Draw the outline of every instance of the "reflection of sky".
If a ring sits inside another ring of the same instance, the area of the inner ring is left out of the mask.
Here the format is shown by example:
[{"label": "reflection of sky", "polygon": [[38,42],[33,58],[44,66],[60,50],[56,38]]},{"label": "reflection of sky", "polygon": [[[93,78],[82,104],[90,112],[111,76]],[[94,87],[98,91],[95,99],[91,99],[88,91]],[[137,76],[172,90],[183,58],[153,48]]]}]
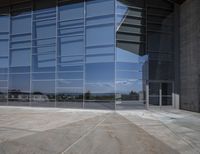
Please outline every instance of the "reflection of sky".
[{"label": "reflection of sky", "polygon": [[117,88],[116,92],[119,93],[128,94],[132,91],[135,92],[139,92],[143,91],[143,82],[145,82],[141,80],[137,80],[131,79],[133,80],[129,79],[131,80],[127,80],[117,81],[116,84],[116,88]]},{"label": "reflection of sky", "polygon": [[132,52],[119,48],[117,48],[117,61],[120,62],[125,62],[140,63],[145,63],[143,62],[147,61],[147,55],[141,56]]},{"label": "reflection of sky", "polygon": [[[114,31],[114,24],[106,24],[114,19],[114,1],[107,1],[105,0],[96,2],[92,1],[87,2],[87,9],[86,14],[88,17],[92,16],[109,15],[109,20],[103,17],[88,18],[86,24],[96,22],[96,20],[100,21],[106,25],[90,26],[87,25],[85,30],[86,34],[86,37],[80,36],[63,38],[59,39],[61,44],[59,56],[68,56],[68,57],[58,58],[64,66],[68,66],[69,64],[76,65],[85,65],[85,80],[86,90],[89,90],[93,93],[113,93],[115,89],[115,74],[114,53],[114,47],[115,42]],[[39,47],[34,50],[30,51],[26,49],[12,52],[10,59],[11,61],[11,66],[16,67],[30,66],[30,62],[31,54],[40,54],[38,55],[33,55],[32,58],[33,70],[40,68],[47,68],[51,66],[55,66],[55,47]],[[122,71],[119,73],[123,73],[123,80],[117,81],[117,87],[121,93],[128,93],[131,91],[136,91],[138,92],[142,90],[142,81],[135,79],[138,77],[127,75],[129,74]],[[54,37],[56,32],[54,20],[39,22],[36,25],[34,39],[39,38]],[[74,4],[60,8],[59,17],[63,20],[82,18],[83,16],[83,4]],[[134,53],[118,48],[116,54],[117,62],[144,63],[146,56],[140,56]],[[19,76],[13,76],[11,79],[10,89],[21,89],[21,91],[30,91],[30,76],[21,75]],[[82,81],[78,82],[66,80],[62,81],[57,82],[57,91],[68,92],[81,92],[83,88]],[[38,91],[46,93],[50,93],[55,92],[55,80],[51,80],[49,81],[32,81],[31,84],[33,92]],[[19,33],[31,32],[31,15],[12,22],[13,32]],[[35,19],[42,19],[43,14],[38,14],[47,11],[47,17],[48,15],[48,11],[54,12],[56,8],[49,8],[35,11],[34,14]],[[119,2],[123,9],[119,9],[117,13],[122,14],[126,14],[128,8],[123,4]],[[1,42],[0,45],[5,44],[0,47],[8,51],[8,42]],[[45,40],[41,45],[47,44],[51,44],[54,39]],[[29,35],[26,35],[18,40],[30,40]],[[85,52],[88,54],[86,58],[87,63],[83,64],[84,57],[82,56]],[[8,59],[4,58],[4,60],[0,61],[1,66],[3,66],[2,61],[7,66]],[[142,65],[137,65],[136,70],[142,70]],[[123,16],[120,15],[117,22],[122,22]],[[86,51],[85,48],[83,38],[86,38]],[[40,77],[38,73],[38,80],[41,80],[45,77]],[[70,78],[75,78],[79,75],[76,74]],[[74,57],[70,57],[68,55],[77,55]],[[4,24],[5,18],[1,18]],[[47,25],[43,26],[43,23],[48,23]],[[72,15],[70,16],[66,16],[67,13]],[[20,48],[24,42],[22,44],[18,44]],[[99,52],[104,55],[99,56]],[[78,26],[78,24],[74,24],[74,26]],[[6,54],[3,52],[1,56]],[[48,70],[53,72],[55,70]],[[64,28],[67,24],[63,26]],[[45,54],[44,52],[49,52]],[[69,87],[73,88],[68,89]]]},{"label": "reflection of sky", "polygon": [[99,82],[91,84],[86,84],[86,92],[89,91],[93,93],[114,93],[114,81],[113,83],[109,82],[111,83],[107,82]]}]

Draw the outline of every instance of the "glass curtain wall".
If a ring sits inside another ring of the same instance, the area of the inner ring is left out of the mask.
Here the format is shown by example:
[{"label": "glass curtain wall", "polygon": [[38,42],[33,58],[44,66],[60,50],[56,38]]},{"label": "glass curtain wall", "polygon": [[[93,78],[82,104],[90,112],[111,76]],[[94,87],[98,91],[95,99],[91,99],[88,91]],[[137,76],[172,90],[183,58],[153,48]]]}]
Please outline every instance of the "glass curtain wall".
[{"label": "glass curtain wall", "polygon": [[15,4],[11,5],[10,10],[10,33],[9,52],[9,71],[8,77],[9,75],[8,92],[8,104],[11,105],[29,105],[30,101],[30,96],[31,88],[30,90],[31,66],[31,62],[32,34],[32,14],[31,12],[32,8],[32,4],[31,0],[21,4]]},{"label": "glass curtain wall", "polygon": [[174,14],[175,12],[174,7],[174,3],[169,1],[161,0],[148,0],[147,3],[147,25],[148,29],[147,34],[147,51],[149,55],[149,104],[154,106],[167,105],[172,105],[172,94],[173,90],[174,72],[174,59],[175,47],[174,36],[176,33],[174,30],[175,21]]},{"label": "glass curtain wall", "polygon": [[145,84],[147,79],[148,57],[146,50],[146,19],[145,0],[118,0],[116,8],[116,101],[117,109],[130,108],[132,107],[137,108],[144,108],[145,104]]},{"label": "glass curtain wall", "polygon": [[144,107],[146,103],[145,94],[145,88],[147,80],[173,80],[173,38],[171,32],[173,25],[170,20],[173,9],[173,4],[162,0],[73,0],[26,0],[15,2],[11,2],[9,5],[0,7],[0,105],[13,105],[58,107],[81,108],[111,109],[136,108]]},{"label": "glass curtain wall", "polygon": [[9,7],[1,7],[0,10],[0,105],[7,105],[8,91],[8,75],[9,57],[9,42],[10,36],[9,38],[10,28],[10,22],[9,11]]}]

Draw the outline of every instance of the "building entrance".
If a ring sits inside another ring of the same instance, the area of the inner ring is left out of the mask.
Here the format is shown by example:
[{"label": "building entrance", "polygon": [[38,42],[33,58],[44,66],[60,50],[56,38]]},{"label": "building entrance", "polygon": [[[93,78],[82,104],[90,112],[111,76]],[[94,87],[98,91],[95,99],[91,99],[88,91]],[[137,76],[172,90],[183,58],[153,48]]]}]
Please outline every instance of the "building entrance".
[{"label": "building entrance", "polygon": [[174,103],[173,102],[173,88],[174,90],[173,82],[167,81],[150,81],[149,84],[149,92],[148,90],[149,95],[149,99],[148,104],[149,102],[149,107],[157,106],[158,107],[163,107],[165,106],[172,107]]}]

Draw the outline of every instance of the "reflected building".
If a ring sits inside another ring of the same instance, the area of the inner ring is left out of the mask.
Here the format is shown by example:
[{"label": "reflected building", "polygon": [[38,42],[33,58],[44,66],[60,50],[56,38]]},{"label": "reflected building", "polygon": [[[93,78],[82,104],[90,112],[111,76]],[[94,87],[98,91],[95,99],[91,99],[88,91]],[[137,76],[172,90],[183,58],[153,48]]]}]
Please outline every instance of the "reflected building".
[{"label": "reflected building", "polygon": [[75,108],[110,109],[121,109],[142,108],[168,106],[174,107],[177,103],[175,93],[179,95],[179,71],[177,71],[179,63],[179,27],[180,1],[170,0],[41,0],[13,0],[9,1],[2,1],[0,8],[0,105],[27,106],[64,107]]}]

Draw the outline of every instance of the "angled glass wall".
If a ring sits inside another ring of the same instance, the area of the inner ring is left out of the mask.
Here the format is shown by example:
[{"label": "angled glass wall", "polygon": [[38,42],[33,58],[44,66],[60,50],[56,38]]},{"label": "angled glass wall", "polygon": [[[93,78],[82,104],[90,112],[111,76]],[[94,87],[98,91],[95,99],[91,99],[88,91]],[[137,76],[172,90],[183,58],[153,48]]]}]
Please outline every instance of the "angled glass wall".
[{"label": "angled glass wall", "polygon": [[[10,4],[0,5],[0,105],[57,107],[107,109],[142,108],[146,107],[146,86],[149,81],[159,81],[163,80],[173,82],[173,37],[172,33],[173,29],[173,23],[172,21],[174,8],[172,3],[165,0],[76,0],[27,0],[15,2],[11,0]],[[172,86],[166,82],[161,84],[163,88],[163,100],[171,99],[168,94]]]},{"label": "angled glass wall", "polygon": [[118,0],[116,8],[116,104],[118,109],[125,108],[144,108],[145,104],[145,86],[147,78],[148,58],[146,51],[146,19],[145,0],[133,0],[135,1],[127,0]]}]

